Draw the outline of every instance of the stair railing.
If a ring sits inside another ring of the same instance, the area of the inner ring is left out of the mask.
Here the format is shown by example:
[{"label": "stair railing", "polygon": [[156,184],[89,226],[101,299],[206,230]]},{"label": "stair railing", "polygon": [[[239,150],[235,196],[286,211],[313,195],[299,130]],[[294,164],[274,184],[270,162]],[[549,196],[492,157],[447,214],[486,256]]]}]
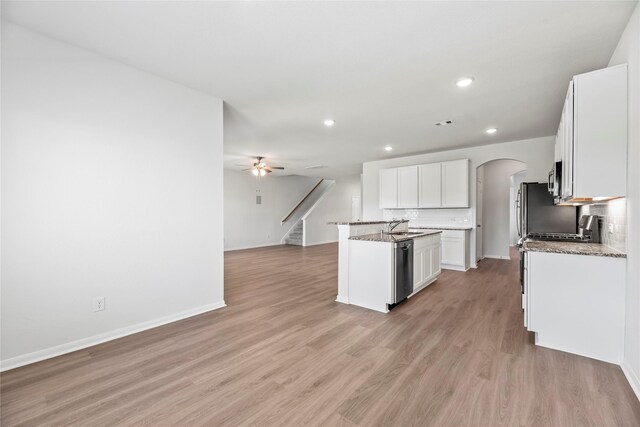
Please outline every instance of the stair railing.
[{"label": "stair railing", "polygon": [[318,187],[324,180],[325,179],[320,179],[320,181],[303,197],[300,201],[285,217],[281,222],[282,226],[293,214],[304,202]]}]

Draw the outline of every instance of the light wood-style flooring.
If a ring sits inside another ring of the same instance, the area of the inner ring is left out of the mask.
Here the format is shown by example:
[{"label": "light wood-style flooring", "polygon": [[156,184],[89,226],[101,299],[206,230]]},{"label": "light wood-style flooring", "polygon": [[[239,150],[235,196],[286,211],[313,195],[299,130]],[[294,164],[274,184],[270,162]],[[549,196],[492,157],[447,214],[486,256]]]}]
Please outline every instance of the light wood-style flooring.
[{"label": "light wood-style flooring", "polygon": [[90,426],[138,425],[161,426],[184,425],[229,426],[413,426],[640,426],[640,405],[618,366],[535,346],[522,325],[517,260],[483,260],[479,268],[466,273],[445,271],[435,283],[387,315],[334,302],[337,286],[337,244],[305,248],[286,246],[230,252],[225,255],[226,308],[1,374],[1,426],[75,425]]}]

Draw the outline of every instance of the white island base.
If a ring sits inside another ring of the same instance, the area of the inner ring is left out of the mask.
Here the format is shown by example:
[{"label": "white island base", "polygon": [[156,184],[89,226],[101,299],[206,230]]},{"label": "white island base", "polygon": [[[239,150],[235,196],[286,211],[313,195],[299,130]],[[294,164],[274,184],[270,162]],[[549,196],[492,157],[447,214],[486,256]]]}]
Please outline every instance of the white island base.
[{"label": "white island base", "polygon": [[[394,242],[350,239],[348,247],[348,294],[346,303],[385,313],[389,312],[389,305],[394,304],[395,275],[395,246]],[[413,291],[409,296],[409,298],[435,281],[441,272],[440,261],[440,253],[441,249],[439,232],[430,232],[432,233],[414,238],[413,273]]]}]

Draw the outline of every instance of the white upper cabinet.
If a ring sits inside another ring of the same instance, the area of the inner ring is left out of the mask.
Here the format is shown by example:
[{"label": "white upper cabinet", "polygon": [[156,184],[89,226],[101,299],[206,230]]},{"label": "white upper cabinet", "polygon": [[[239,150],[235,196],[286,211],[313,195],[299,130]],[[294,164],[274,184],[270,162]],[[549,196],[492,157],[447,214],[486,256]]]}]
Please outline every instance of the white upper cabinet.
[{"label": "white upper cabinet", "polygon": [[462,159],[453,161],[379,170],[380,192],[379,207],[383,209],[406,208],[464,208],[469,207],[469,159]]},{"label": "white upper cabinet", "polygon": [[392,169],[383,169],[379,171],[379,205],[381,209],[388,208],[398,208],[398,171],[397,167]]},{"label": "white upper cabinet", "polygon": [[562,163],[562,174],[561,197],[562,201],[588,202],[595,198],[609,198],[626,196],[627,133],[627,66],[624,64],[575,76],[570,84],[564,106],[556,140],[556,155]]},{"label": "white upper cabinet", "polygon": [[397,177],[398,183],[397,187],[398,199],[397,208],[415,208],[418,204],[418,166],[408,166],[406,167],[401,167],[397,169]]},{"label": "white upper cabinet", "polygon": [[574,77],[574,159],[573,163],[574,183],[574,197],[581,198],[626,196],[627,130],[627,66],[622,65],[581,75]]},{"label": "white upper cabinet", "polygon": [[441,177],[441,163],[435,163],[431,164],[426,164],[418,166],[419,184],[419,199],[418,208],[438,208],[442,206],[442,201],[441,196],[442,192]]},{"label": "white upper cabinet", "polygon": [[468,158],[454,161],[444,162],[441,164],[442,170],[442,207],[453,208],[469,207],[469,163]]}]

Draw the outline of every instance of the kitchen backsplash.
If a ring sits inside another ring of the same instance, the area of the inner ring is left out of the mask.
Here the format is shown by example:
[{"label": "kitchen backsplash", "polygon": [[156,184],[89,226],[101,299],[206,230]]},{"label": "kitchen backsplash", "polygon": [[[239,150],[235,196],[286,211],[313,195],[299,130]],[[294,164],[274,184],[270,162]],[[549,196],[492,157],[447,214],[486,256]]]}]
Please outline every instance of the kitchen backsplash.
[{"label": "kitchen backsplash", "polygon": [[472,214],[471,209],[393,209],[383,211],[383,220],[388,221],[394,219],[408,219],[413,226],[443,226],[447,225],[452,226],[471,226],[472,222]]},{"label": "kitchen backsplash", "polygon": [[586,214],[603,216],[603,222],[602,239],[603,243],[619,251],[626,252],[626,199],[616,199],[603,204],[585,205],[580,208],[580,215]]}]

